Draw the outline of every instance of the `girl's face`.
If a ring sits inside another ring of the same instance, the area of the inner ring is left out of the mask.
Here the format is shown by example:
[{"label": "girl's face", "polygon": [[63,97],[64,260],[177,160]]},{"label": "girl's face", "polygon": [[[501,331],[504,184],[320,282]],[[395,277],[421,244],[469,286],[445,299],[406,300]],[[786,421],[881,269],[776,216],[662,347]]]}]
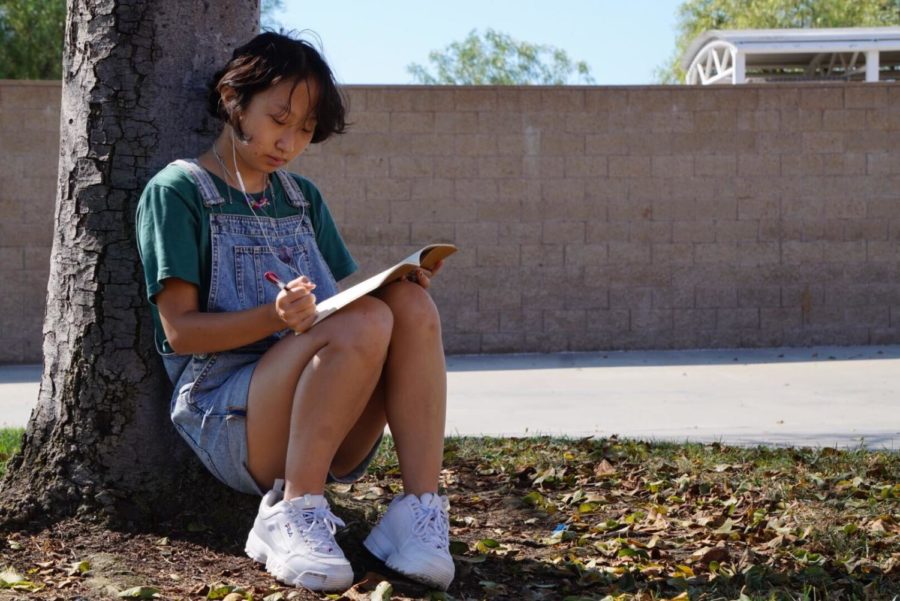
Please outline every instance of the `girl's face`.
[{"label": "girl's face", "polygon": [[316,124],[315,108],[318,97],[318,84],[312,77],[295,83],[291,80],[282,81],[253,96],[250,102],[240,117],[241,126],[249,142],[241,143],[238,139],[235,144],[238,166],[243,174],[257,173],[269,174],[282,167],[295,158],[307,148],[313,136]]}]

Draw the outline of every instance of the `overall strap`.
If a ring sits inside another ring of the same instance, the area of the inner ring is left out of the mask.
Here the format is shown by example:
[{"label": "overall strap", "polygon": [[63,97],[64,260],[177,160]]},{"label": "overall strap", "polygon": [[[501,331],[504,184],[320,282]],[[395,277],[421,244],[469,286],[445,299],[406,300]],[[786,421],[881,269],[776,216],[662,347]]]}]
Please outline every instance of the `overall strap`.
[{"label": "overall strap", "polygon": [[179,159],[170,163],[189,173],[194,180],[201,194],[202,200],[207,208],[222,204],[225,202],[215,185],[207,171],[201,167],[196,159]]},{"label": "overall strap", "polygon": [[290,204],[296,208],[308,208],[309,204],[305,197],[296,180],[288,173],[282,170],[277,170],[276,173],[283,188],[286,191]]}]

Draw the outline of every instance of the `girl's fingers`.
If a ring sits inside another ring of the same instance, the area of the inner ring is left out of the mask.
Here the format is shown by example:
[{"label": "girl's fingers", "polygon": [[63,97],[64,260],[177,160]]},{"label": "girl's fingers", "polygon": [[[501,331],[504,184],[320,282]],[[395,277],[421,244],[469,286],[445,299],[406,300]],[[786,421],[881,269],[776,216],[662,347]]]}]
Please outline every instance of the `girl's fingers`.
[{"label": "girl's fingers", "polygon": [[417,276],[415,281],[420,284],[423,288],[428,289],[430,286],[430,280],[440,271],[443,266],[443,261],[440,261],[435,264],[431,270],[420,268],[416,271]]},{"label": "girl's fingers", "polygon": [[[307,329],[311,324],[311,320],[315,318],[316,310],[316,297],[311,291],[316,285],[309,282],[305,283],[300,280],[306,278],[298,278],[280,292],[275,303],[278,315],[288,328],[299,332],[298,328],[303,328],[305,322],[309,322]],[[296,288],[289,289],[292,285]]]},{"label": "girl's fingers", "polygon": [[309,305],[315,307],[316,296],[311,292],[315,285],[313,284],[309,287],[299,287],[295,289],[290,289],[286,288],[280,292],[275,302],[277,310],[284,320],[284,314],[293,313]]},{"label": "girl's fingers", "polygon": [[306,295],[316,288],[316,284],[307,277],[305,275],[292,280],[285,285],[279,293],[279,297],[283,296],[291,302],[296,299]]},{"label": "girl's fingers", "polygon": [[314,287],[316,285],[306,276],[301,276],[290,281],[286,284],[286,288],[293,290],[300,288],[305,288],[311,285]]},{"label": "girl's fingers", "polygon": [[310,294],[315,288],[315,284],[310,283],[308,284],[299,284],[293,283],[287,285],[285,289],[279,294],[284,294],[288,302],[293,302]]},{"label": "girl's fingers", "polygon": [[430,280],[433,275],[433,272],[423,268],[419,268],[408,274],[405,279],[413,283],[416,283],[427,289],[430,285]]},{"label": "girl's fingers", "polygon": [[295,325],[289,327],[294,331],[295,335],[301,334],[311,328],[315,319],[315,311],[312,314],[303,319],[298,321]]},{"label": "girl's fingers", "polygon": [[299,314],[295,314],[288,317],[285,321],[286,327],[296,332],[302,332],[310,328],[315,320],[316,314],[315,310],[313,310]]},{"label": "girl's fingers", "polygon": [[314,310],[316,302],[316,296],[310,292],[309,292],[292,300],[289,299],[289,307],[291,311],[301,310],[310,305]]}]

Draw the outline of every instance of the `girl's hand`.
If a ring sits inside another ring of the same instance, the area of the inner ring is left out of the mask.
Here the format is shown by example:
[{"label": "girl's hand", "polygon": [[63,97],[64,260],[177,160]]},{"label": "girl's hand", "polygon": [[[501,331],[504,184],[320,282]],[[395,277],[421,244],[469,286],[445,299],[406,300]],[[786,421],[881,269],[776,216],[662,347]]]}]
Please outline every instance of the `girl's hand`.
[{"label": "girl's hand", "polygon": [[317,286],[304,275],[287,283],[277,296],[275,302],[276,313],[286,326],[298,334],[308,330],[312,325],[316,315],[316,297],[311,291]]},{"label": "girl's hand", "polygon": [[423,268],[418,269],[408,275],[407,279],[412,282],[417,283],[425,289],[430,288],[430,281],[440,270],[443,266],[443,261],[440,261],[435,264],[432,270],[428,270]]}]

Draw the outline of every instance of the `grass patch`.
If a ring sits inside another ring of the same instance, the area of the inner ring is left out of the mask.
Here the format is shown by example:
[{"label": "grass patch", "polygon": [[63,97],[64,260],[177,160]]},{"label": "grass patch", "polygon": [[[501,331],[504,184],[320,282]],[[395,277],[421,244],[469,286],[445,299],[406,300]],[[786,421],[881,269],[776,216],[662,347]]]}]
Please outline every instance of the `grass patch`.
[{"label": "grass patch", "polygon": [[[465,591],[474,596],[528,595],[530,590],[521,577],[536,583],[546,578],[557,582],[564,599],[599,598],[608,593],[616,599],[890,599],[900,591],[900,453],[865,449],[737,447],[715,444],[650,443],[617,439],[563,439],[545,438],[448,438],[445,445],[443,478],[453,504],[453,535],[465,550],[461,564],[481,569],[482,590]],[[386,488],[397,489],[398,466],[388,438],[374,465]]]},{"label": "grass patch", "polygon": [[25,430],[22,428],[2,428],[0,431],[0,476],[4,475],[6,464],[10,457],[19,450]]},{"label": "grass patch", "polygon": [[[451,550],[455,558],[456,578],[444,598],[455,601],[520,599],[534,601],[755,601],[892,600],[900,591],[900,453],[887,451],[746,447],[705,444],[649,443],[624,439],[498,438],[453,438],[446,439],[441,481],[451,503]],[[197,599],[198,573],[210,586],[219,574],[261,599],[274,592],[272,578],[242,555],[243,536],[224,544],[220,532],[170,529],[145,533],[119,533],[93,523],[72,520],[39,533],[10,533],[4,548],[0,537],[0,572],[6,564],[34,582],[29,599],[56,600],[64,586],[66,598],[93,598],[84,580],[70,571],[93,552],[112,555],[140,576],[139,582],[159,588],[164,599]],[[387,436],[368,474],[358,482],[331,486],[332,501],[349,523],[337,539],[363,573],[383,569],[357,552],[369,528],[403,488],[392,439]],[[3,462],[18,444],[22,431],[0,432]],[[426,589],[401,584],[403,599],[435,599]],[[323,599],[311,593],[297,599]]]}]

